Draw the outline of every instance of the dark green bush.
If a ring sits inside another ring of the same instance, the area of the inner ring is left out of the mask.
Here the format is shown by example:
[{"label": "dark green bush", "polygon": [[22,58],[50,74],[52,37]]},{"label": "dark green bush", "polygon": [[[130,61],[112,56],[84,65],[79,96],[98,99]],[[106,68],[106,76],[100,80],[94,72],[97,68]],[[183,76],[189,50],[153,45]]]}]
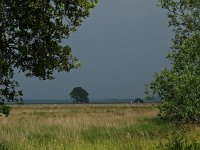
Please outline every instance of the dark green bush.
[{"label": "dark green bush", "polygon": [[6,117],[9,115],[11,108],[11,107],[4,105],[0,105],[0,113],[4,114]]},{"label": "dark green bush", "polygon": [[178,133],[180,134],[176,134],[170,139],[168,139],[167,143],[163,144],[162,142],[159,147],[158,145],[158,149],[169,150],[200,150],[200,144],[197,140],[192,138],[192,139],[187,137],[187,136],[182,133]]}]

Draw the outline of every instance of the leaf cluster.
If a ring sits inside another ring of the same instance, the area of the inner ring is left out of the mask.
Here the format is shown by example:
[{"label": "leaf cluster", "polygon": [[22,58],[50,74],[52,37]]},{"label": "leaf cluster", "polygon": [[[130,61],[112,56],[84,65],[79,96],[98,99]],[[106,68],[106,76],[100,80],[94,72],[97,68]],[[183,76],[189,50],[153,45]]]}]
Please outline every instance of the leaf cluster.
[{"label": "leaf cluster", "polygon": [[71,48],[67,45],[62,44],[62,40],[68,38],[72,32],[76,31],[78,26],[80,26],[84,19],[89,16],[91,10],[97,2],[96,0],[22,0],[1,0],[0,3],[0,99],[3,103],[6,100],[19,100],[18,96],[22,97],[22,92],[16,90],[18,83],[13,80],[14,71],[24,72],[27,77],[35,76],[41,80],[52,79],[54,78],[53,73],[56,71],[69,71],[80,66],[77,58],[72,55]]}]

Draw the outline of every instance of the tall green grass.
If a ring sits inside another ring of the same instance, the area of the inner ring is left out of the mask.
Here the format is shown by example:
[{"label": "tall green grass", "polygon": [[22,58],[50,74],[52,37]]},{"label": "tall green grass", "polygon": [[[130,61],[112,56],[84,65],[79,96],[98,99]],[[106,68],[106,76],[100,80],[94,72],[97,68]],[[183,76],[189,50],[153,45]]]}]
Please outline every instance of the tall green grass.
[{"label": "tall green grass", "polygon": [[[12,113],[8,118],[4,117],[0,117],[0,150],[95,150],[143,150],[166,149],[168,148],[170,144],[173,146],[174,137],[173,136],[175,133],[182,132],[183,128],[175,124],[167,121],[161,120],[157,117],[157,107],[149,105],[34,105],[28,106],[13,106]],[[200,127],[189,126],[184,134],[187,136],[188,141],[193,141],[195,138],[196,143],[200,142]],[[187,142],[191,145],[192,142]]]}]

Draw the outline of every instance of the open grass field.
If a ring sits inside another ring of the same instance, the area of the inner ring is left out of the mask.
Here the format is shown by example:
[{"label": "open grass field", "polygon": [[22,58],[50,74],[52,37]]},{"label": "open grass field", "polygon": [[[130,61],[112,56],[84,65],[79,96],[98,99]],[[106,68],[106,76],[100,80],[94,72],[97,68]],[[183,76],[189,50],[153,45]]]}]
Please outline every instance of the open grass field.
[{"label": "open grass field", "polygon": [[[175,134],[181,130],[181,128],[173,123],[160,120],[157,116],[158,111],[157,106],[151,105],[121,105],[16,105],[12,106],[11,116],[7,117],[0,116],[0,150],[147,150],[162,149],[160,145],[167,142]],[[186,135],[191,138],[195,139],[196,141],[200,142],[200,127],[192,126],[188,128]]]}]

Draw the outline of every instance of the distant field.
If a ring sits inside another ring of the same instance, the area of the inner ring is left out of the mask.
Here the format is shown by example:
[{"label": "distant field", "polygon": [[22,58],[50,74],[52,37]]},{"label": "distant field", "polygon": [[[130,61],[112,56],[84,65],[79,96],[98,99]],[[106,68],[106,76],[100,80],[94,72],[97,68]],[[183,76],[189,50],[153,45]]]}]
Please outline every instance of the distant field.
[{"label": "distant field", "polygon": [[[0,117],[0,150],[147,150],[162,149],[159,147],[162,143],[166,143],[175,132],[181,130],[179,127],[172,123],[160,120],[156,117],[158,112],[156,104],[134,105],[125,104],[117,105],[111,104],[113,105],[16,105],[12,106],[12,110],[11,114],[8,118],[4,117]],[[194,138],[198,141],[200,141],[200,128],[192,126],[188,130],[187,135]]]}]

